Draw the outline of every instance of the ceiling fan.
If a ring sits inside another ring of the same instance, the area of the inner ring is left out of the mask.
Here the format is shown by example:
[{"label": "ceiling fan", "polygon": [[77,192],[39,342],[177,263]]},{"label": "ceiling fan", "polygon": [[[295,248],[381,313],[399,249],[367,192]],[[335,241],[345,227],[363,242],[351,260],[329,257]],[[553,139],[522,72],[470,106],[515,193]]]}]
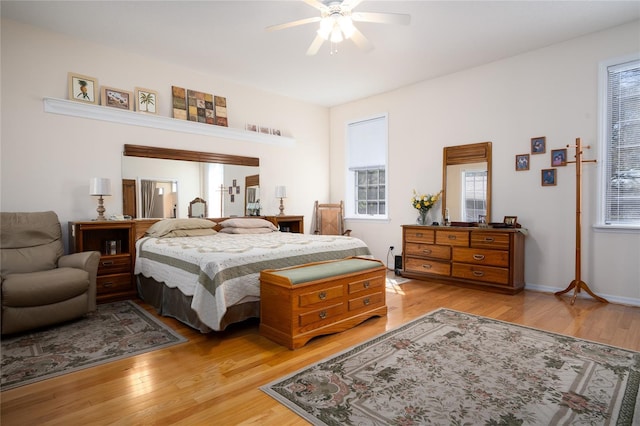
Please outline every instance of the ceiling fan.
[{"label": "ceiling fan", "polygon": [[364,0],[345,0],[341,1],[331,0],[303,0],[304,2],[320,11],[320,17],[307,18],[267,27],[266,31],[274,31],[311,23],[320,22],[315,38],[305,54],[312,56],[316,54],[324,42],[339,43],[346,39],[350,39],[361,49],[366,52],[373,49],[372,43],[355,27],[354,22],[364,22],[408,25],[410,21],[410,15],[393,13],[365,12],[356,12],[352,10]]}]

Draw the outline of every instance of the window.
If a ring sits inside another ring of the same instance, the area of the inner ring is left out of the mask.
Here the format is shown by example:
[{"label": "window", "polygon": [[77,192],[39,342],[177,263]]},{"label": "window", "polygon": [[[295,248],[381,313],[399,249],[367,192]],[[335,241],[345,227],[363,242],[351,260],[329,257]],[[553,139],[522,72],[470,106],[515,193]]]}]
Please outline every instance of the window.
[{"label": "window", "polygon": [[345,216],[353,218],[387,218],[387,168],[387,116],[383,115],[347,124],[347,183],[345,203]]},{"label": "window", "polygon": [[602,128],[601,135],[602,158],[603,162],[601,180],[602,198],[601,223],[605,225],[615,225],[625,227],[633,227],[640,226],[640,59],[636,58],[629,61],[620,61],[614,64],[602,64],[601,81],[603,91],[601,99]]}]

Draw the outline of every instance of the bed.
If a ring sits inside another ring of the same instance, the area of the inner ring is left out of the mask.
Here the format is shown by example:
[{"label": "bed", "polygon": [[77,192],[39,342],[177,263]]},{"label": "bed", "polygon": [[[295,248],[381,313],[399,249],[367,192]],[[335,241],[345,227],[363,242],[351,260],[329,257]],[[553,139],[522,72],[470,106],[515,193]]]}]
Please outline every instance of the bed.
[{"label": "bed", "polygon": [[139,294],[142,299],[156,308],[159,314],[175,318],[204,333],[224,330],[228,325],[254,317],[259,317],[260,271],[352,256],[372,257],[366,244],[358,238],[342,236],[326,236],[279,232],[273,224],[263,219],[236,218],[223,221],[213,229],[214,223],[206,219],[169,219],[160,221],[152,225],[143,236],[136,241],[136,255],[135,270]]}]

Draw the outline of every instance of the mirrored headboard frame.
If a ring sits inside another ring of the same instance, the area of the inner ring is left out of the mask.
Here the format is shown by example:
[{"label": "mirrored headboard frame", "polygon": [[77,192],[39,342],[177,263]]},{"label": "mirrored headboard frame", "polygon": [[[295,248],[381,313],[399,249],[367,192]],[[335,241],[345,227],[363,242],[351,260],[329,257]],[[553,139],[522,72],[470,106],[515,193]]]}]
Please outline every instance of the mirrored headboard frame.
[{"label": "mirrored headboard frame", "polygon": [[188,161],[212,163],[247,166],[259,166],[259,158],[196,151],[183,150],[168,148],[152,147],[139,145],[125,144],[123,155],[128,156]]},{"label": "mirrored headboard frame", "polygon": [[443,151],[443,182],[442,209],[442,217],[444,218],[445,214],[447,195],[447,166],[454,165],[487,162],[487,183],[486,216],[488,222],[491,222],[491,202],[492,196],[491,192],[492,182],[492,142],[482,142],[471,144],[445,147]]}]

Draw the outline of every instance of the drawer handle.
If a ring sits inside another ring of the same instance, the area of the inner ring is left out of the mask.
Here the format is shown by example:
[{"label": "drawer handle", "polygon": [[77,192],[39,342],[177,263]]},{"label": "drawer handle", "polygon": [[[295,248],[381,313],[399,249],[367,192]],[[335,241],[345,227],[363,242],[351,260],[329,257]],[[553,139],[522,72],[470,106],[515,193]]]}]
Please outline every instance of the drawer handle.
[{"label": "drawer handle", "polygon": [[479,277],[480,277],[484,276],[484,272],[480,271],[472,271],[474,276]]},{"label": "drawer handle", "polygon": [[417,238],[418,237],[423,237],[423,233],[419,232],[415,234]]},{"label": "drawer handle", "polygon": [[365,281],[363,284],[364,288],[368,288],[370,287],[370,283],[369,281]]},{"label": "drawer handle", "polygon": [[424,264],[421,266],[425,269],[431,269],[432,267],[432,265],[428,264]]},{"label": "drawer handle", "polygon": [[326,310],[325,312],[324,310],[319,312],[319,318],[321,319],[325,319],[327,316]]},{"label": "drawer handle", "polygon": [[487,242],[494,242],[494,238],[492,237],[485,237],[484,241]]},{"label": "drawer handle", "polygon": [[327,296],[326,292],[324,291],[323,291],[319,293],[318,296],[320,300],[325,300]]},{"label": "drawer handle", "polygon": [[456,240],[454,239],[458,238],[454,235],[448,235],[448,239],[452,240]]},{"label": "drawer handle", "polygon": [[104,261],[102,262],[101,262],[103,266],[110,266],[114,264],[114,262],[112,261]]},{"label": "drawer handle", "polygon": [[369,298],[368,297],[364,299],[363,302],[364,305],[369,305],[371,303]]},{"label": "drawer handle", "polygon": [[112,282],[105,282],[104,284],[103,282],[103,287],[112,287],[114,283]]},{"label": "drawer handle", "polygon": [[432,252],[432,250],[428,249],[424,249],[423,252],[425,254],[431,254]]},{"label": "drawer handle", "polygon": [[474,260],[476,260],[481,261],[485,259],[485,256],[480,254],[474,254],[473,256]]}]

